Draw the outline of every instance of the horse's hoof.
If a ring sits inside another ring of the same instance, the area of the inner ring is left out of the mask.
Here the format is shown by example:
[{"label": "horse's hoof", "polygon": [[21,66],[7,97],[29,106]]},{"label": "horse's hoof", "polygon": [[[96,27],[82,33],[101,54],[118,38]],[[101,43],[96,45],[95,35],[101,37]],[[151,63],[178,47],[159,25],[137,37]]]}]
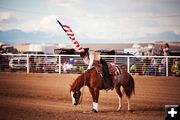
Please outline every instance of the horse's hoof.
[{"label": "horse's hoof", "polygon": [[117,111],[121,111],[122,106],[119,106],[117,109]]},{"label": "horse's hoof", "polygon": [[128,107],[128,111],[131,111],[131,107],[129,105]]},{"label": "horse's hoof", "polygon": [[92,111],[92,112],[97,113],[98,111],[93,108]]},{"label": "horse's hoof", "polygon": [[121,109],[117,109],[117,111],[121,111]]},{"label": "horse's hoof", "polygon": [[118,108],[117,111],[121,111],[121,108]]},{"label": "horse's hoof", "polygon": [[134,111],[130,109],[129,111],[128,109],[128,112],[132,112]]}]

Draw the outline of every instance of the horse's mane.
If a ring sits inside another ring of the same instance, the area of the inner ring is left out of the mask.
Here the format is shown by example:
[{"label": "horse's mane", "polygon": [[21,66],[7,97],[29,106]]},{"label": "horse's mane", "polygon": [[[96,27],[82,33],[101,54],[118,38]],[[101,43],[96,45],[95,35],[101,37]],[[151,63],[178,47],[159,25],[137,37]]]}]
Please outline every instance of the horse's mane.
[{"label": "horse's mane", "polygon": [[90,74],[93,69],[94,71],[94,68],[90,69],[84,72],[77,77],[70,86],[70,91],[74,90],[78,85],[80,86],[79,82],[80,83],[84,83],[84,79],[87,79],[85,80],[89,79]]}]

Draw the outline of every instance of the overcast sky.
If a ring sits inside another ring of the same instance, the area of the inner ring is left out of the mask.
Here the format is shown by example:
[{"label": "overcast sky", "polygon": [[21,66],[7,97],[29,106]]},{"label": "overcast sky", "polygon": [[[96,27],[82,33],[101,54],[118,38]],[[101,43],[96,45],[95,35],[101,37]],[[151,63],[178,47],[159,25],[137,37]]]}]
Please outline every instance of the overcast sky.
[{"label": "overcast sky", "polygon": [[[70,42],[63,30],[59,26],[56,21],[56,17],[64,24],[70,25],[72,29],[76,36],[76,39],[81,43],[114,43],[137,42],[147,42],[151,40],[169,40],[180,41],[180,0],[0,0],[0,31],[10,31],[15,29],[23,31],[25,33],[29,33],[29,35],[33,33],[37,33],[34,37],[38,38],[42,42],[51,42],[55,43],[66,42]],[[23,42],[31,42],[31,40],[26,38],[22,38],[18,41]],[[7,40],[3,33],[3,37],[0,36],[0,41]],[[43,33],[43,37],[41,33],[40,35],[39,32]],[[33,37],[32,38],[31,38],[33,43]]]}]

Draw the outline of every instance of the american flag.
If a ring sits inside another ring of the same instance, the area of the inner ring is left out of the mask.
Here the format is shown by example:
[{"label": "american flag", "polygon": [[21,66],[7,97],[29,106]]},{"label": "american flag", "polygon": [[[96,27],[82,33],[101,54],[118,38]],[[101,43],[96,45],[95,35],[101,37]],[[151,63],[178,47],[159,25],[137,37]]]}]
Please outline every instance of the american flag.
[{"label": "american flag", "polygon": [[75,38],[75,34],[72,32],[71,28],[67,25],[60,24],[62,23],[58,20],[57,21],[62,28],[66,33],[67,35],[71,40],[75,46],[77,48],[79,52],[84,52],[84,50],[79,43]]}]

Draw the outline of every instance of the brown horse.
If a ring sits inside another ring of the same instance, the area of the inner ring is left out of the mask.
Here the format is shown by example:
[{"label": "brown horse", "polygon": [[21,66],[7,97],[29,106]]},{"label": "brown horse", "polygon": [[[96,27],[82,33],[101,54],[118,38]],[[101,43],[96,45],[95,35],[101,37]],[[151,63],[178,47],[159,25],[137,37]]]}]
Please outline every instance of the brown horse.
[{"label": "brown horse", "polygon": [[[71,95],[72,99],[72,103],[75,105],[79,104],[79,100],[81,95],[81,93],[80,89],[84,86],[88,86],[88,87],[93,99],[93,107],[92,111],[94,112],[98,112],[98,104],[99,92],[104,89],[104,84],[102,76],[95,68],[93,68],[91,69],[86,71],[76,78],[72,84],[70,90]],[[117,95],[118,93],[119,105],[117,111],[121,110],[122,102],[122,93],[120,89],[121,85],[123,87],[124,91],[125,95],[126,94],[128,106],[128,110],[131,110],[130,105],[130,98],[133,92],[134,94],[135,92],[135,86],[133,77],[126,71],[119,66],[113,65],[111,65],[111,74],[113,79],[114,87],[116,91]]]}]

